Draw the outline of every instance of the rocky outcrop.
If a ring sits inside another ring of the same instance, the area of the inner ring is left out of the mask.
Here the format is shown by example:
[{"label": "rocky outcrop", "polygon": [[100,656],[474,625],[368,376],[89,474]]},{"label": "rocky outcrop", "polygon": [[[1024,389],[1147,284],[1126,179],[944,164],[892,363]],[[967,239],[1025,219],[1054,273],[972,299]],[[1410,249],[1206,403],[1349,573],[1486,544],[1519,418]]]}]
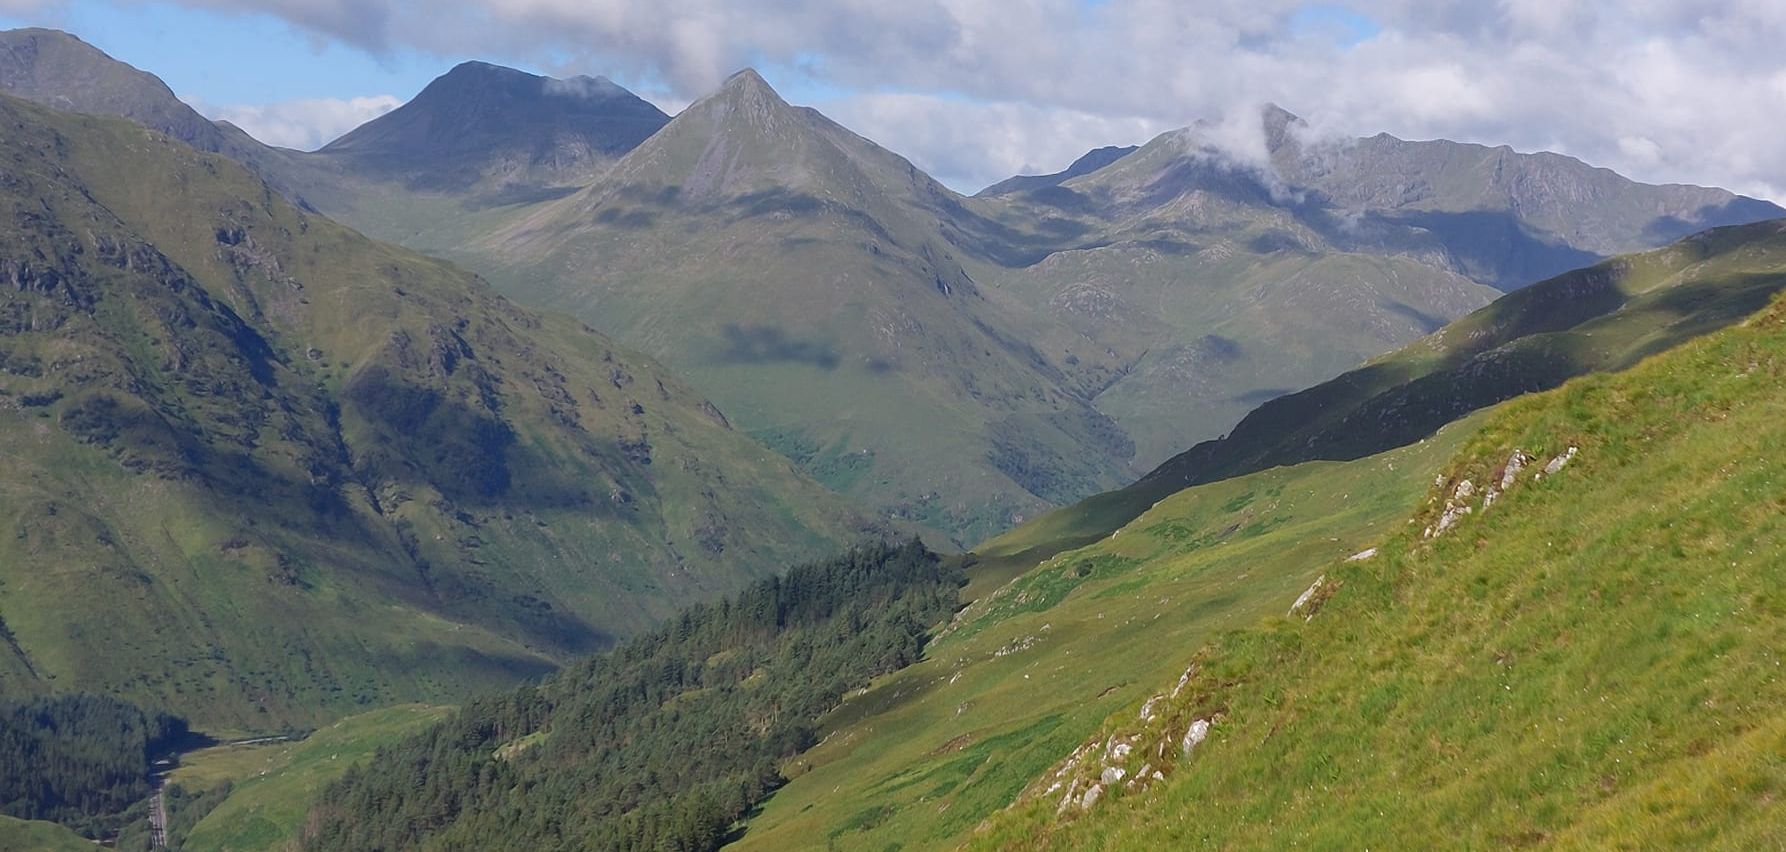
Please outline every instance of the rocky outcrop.
[{"label": "rocky outcrop", "polygon": [[[1486,512],[1516,486],[1523,471],[1536,463],[1537,458],[1516,447],[1506,461],[1489,479],[1489,485],[1482,491],[1480,505],[1473,505],[1473,499],[1480,492],[1471,480],[1465,478],[1455,486],[1435,522],[1424,529],[1423,539],[1435,539],[1454,529],[1462,519],[1478,511]],[[1555,456],[1531,478],[1533,482],[1558,473],[1579,454],[1579,447],[1569,446],[1565,451]],[[1434,485],[1443,488],[1446,479],[1441,475]]]}]

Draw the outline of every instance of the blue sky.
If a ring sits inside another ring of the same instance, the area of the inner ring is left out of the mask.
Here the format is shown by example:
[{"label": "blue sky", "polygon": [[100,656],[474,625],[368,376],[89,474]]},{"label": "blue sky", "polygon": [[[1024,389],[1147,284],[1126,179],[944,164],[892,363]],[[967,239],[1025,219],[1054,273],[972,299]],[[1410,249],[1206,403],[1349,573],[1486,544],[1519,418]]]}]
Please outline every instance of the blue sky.
[{"label": "blue sky", "polygon": [[1290,108],[1323,134],[1444,138],[1565,153],[1645,181],[1718,185],[1778,200],[1786,190],[1786,7],[1781,0],[1264,0],[908,0],[848,3],[819,0],[0,0],[0,26],[58,26],[159,77],[209,116],[231,119],[267,142],[310,148],[400,103],[459,60],[481,59],[557,76],[603,73],[673,112],[742,66],[753,65],[791,101],[813,105],[963,190],[1015,173],[1058,169],[1093,146],[1143,143],[1157,133],[1200,120],[1241,127],[1264,101]]},{"label": "blue sky", "polygon": [[292,99],[387,94],[413,94],[440,72],[443,59],[400,48],[380,57],[333,39],[301,32],[273,15],[249,12],[221,13],[156,3],[88,2],[47,9],[36,14],[0,16],[6,28],[35,25],[67,30],[123,61],[158,75],[179,95],[197,97],[214,104],[257,103]]}]

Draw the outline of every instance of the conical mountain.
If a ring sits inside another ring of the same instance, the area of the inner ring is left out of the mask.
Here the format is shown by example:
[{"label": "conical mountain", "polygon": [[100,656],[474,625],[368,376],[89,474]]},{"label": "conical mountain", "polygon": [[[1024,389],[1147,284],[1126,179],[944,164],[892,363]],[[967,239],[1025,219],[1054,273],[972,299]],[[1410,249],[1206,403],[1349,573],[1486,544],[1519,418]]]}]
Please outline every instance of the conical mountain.
[{"label": "conical mountain", "polygon": [[212,728],[263,729],[316,723],[373,702],[462,699],[467,692],[529,675],[650,625],[692,598],[714,596],[863,534],[857,517],[786,461],[732,428],[723,413],[655,365],[566,318],[520,310],[467,272],[363,236],[291,205],[240,167],[124,121],[68,115],[0,95],[6,181],[0,185],[0,279],[9,282],[0,310],[0,510],[0,636],[18,665],[0,665],[0,693],[94,690],[175,709]]},{"label": "conical mountain", "polygon": [[670,118],[655,106],[602,77],[549,78],[482,62],[465,62],[433,81],[408,103],[357,128],[323,148],[319,154],[341,162],[353,171],[431,191],[463,191],[474,187],[509,189],[583,185],[666,124]]},{"label": "conical mountain", "polygon": [[1119,431],[1089,406],[1055,364],[1032,344],[1042,338],[981,292],[948,230],[962,200],[908,162],[813,111],[788,105],[755,71],[744,71],[684,111],[589,188],[533,213],[486,243],[499,282],[526,300],[568,312],[672,364],[749,429],[846,494],[859,495],[890,515],[917,519],[964,541],[1123,475],[1129,446]]}]

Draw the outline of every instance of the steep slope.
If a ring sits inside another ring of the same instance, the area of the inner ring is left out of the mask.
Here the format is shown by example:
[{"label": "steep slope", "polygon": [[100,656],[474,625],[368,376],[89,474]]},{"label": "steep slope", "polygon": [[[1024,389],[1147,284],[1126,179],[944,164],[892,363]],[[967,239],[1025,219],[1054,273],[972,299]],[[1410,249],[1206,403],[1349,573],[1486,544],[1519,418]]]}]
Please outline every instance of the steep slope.
[{"label": "steep slope", "polygon": [[120,62],[69,33],[50,29],[26,28],[0,31],[0,91],[59,110],[95,115],[122,117],[172,137],[203,152],[220,154],[243,165],[300,206],[310,207],[310,195],[329,197],[348,191],[348,184],[333,169],[301,154],[263,144],[228,122],[211,122],[179,100],[160,78]]},{"label": "steep slope", "polygon": [[492,274],[506,290],[527,301],[567,311],[677,367],[751,431],[794,458],[819,479],[896,517],[913,518],[966,542],[1049,505],[1121,479],[1131,447],[1125,436],[1085,401],[1080,386],[1038,348],[1045,335],[990,302],[937,224],[960,200],[905,161],[809,110],[788,106],[756,73],[747,71],[687,109],[590,187],[529,216],[484,244],[498,259]]},{"label": "steep slope", "polygon": [[1315,387],[1268,402],[1244,418],[1227,437],[1199,445],[1171,459],[1133,485],[1055,512],[986,545],[983,552],[1030,561],[1063,547],[1107,536],[1158,500],[1185,487],[1275,466],[1315,459],[1352,459],[1415,441],[1464,414],[1525,393],[1548,389],[1582,373],[1621,369],[1646,356],[1748,317],[1786,286],[1786,219],[1708,231],[1653,252],[1616,258],[1532,286],[1509,295],[1423,339]]},{"label": "steep slope", "polygon": [[559,80],[480,62],[465,62],[435,80],[406,104],[357,128],[317,152],[357,174],[432,192],[476,192],[488,202],[521,200],[558,188],[584,185],[670,121],[661,110],[605,78],[578,77]]},{"label": "steep slope", "polygon": [[[952,848],[972,838],[982,821],[1029,789],[1032,796],[1050,789],[1053,771],[1070,753],[1082,758],[1043,803],[1026,807],[992,837],[1017,848],[1046,837],[1030,827],[1054,811],[1074,778],[1079,801],[1105,766],[1104,733],[1135,732],[1141,705],[1154,693],[1169,694],[1198,648],[1229,632],[1284,613],[1318,576],[1373,562],[1347,559],[1409,530],[1416,540],[1443,515],[1443,504],[1428,502],[1436,475],[1452,476],[1454,456],[1478,435],[1488,411],[1423,430],[1398,449],[1295,464],[1249,465],[1140,499],[1133,493],[1064,510],[978,549],[964,598],[970,601],[932,646],[927,659],[854,698],[827,722],[825,741],[787,770],[793,780],[749,823],[739,849],[781,849],[820,836],[839,849]],[[1651,294],[1675,293],[1672,308],[1552,336],[1603,341],[1612,353],[1654,352],[1687,336],[1742,320],[1786,285],[1786,226],[1776,223],[1715,231],[1667,250],[1621,261],[1647,270]],[[1467,320],[1443,336],[1515,339],[1516,320],[1563,329],[1623,298],[1586,298],[1572,320],[1552,283],[1503,299],[1545,297],[1526,310],[1504,310],[1499,328]],[[1147,710],[1154,734],[1170,718],[1173,751],[1193,719],[1160,698]],[[1162,765],[1155,741],[1130,743],[1125,779]],[[1567,447],[1531,441],[1520,487]],[[1195,834],[1164,840],[1137,830],[1123,837],[1134,848],[1193,845]],[[1325,699],[1300,703],[1301,712],[1357,719],[1358,710]],[[1447,566],[1480,538],[1457,531],[1458,549],[1429,565]],[[1503,471],[1476,467],[1464,473],[1480,487],[1498,481]],[[1380,835],[1307,845],[1381,846]],[[1220,782],[1245,787],[1244,773],[1223,774]],[[1085,837],[1063,833],[1056,844],[1068,848]],[[1276,805],[1268,802],[1253,813],[1262,824]],[[1569,475],[1588,452],[1584,443],[1578,458],[1562,463]],[[1466,590],[1451,589],[1451,601],[1476,601]],[[1202,811],[1188,810],[1183,824],[1194,829]],[[1497,466],[1512,452],[1509,447],[1488,454]],[[1257,743],[1264,729],[1235,737]],[[1285,447],[1306,439],[1289,431]],[[1500,647],[1477,636],[1477,648]],[[1134,512],[1110,511],[1118,501]],[[1273,845],[1267,838],[1238,845]],[[1535,565],[1543,554],[1520,557]]]},{"label": "steep slope", "polygon": [[0,91],[61,110],[88,114],[121,116],[170,136],[200,150],[237,157],[233,142],[224,131],[180,101],[160,79],[116,60],[71,34],[51,29],[25,28],[0,31]]},{"label": "steep slope", "polygon": [[1090,151],[1076,160],[1062,171],[1045,175],[1020,175],[1005,179],[989,186],[977,193],[975,197],[993,197],[1037,190],[1060,185],[1066,181],[1101,169],[1138,150],[1138,146],[1107,146]]},{"label": "steep slope", "polygon": [[[1786,770],[1780,649],[1786,641],[1786,514],[1778,483],[1786,473],[1786,303],[1777,300],[1754,318],[1619,374],[1581,379],[1498,411],[1434,483],[1426,506],[1380,545],[1377,558],[1333,566],[1292,615],[1181,653],[1189,671],[1176,687],[1162,680],[1143,722],[1127,707],[1071,761],[1033,785],[1030,799],[975,839],[979,848],[1348,847],[1773,848],[1786,841]],[[1093,774],[1117,780],[1062,806],[1062,791],[1087,790]]]},{"label": "steep slope", "polygon": [[0,95],[3,222],[0,247],[0,415],[8,466],[0,474],[0,620],[17,665],[0,666],[6,692],[85,689],[176,708],[207,728],[260,729],[327,718],[366,704],[451,696],[532,673],[648,626],[690,597],[713,596],[854,536],[857,522],[828,493],[731,427],[719,411],[647,362],[566,319],[517,310],[472,276],[302,212],[237,166],[126,122],[59,114]]},{"label": "steep slope", "polygon": [[1225,632],[1281,612],[1325,564],[1358,551],[1393,529],[1418,506],[1434,475],[1471,427],[1460,423],[1433,441],[1350,463],[1320,462],[1269,471],[1187,490],[1168,499],[1115,536],[1065,555],[1000,590],[980,592],[929,647],[925,661],[876,683],[830,716],[823,729],[824,742],[783,768],[791,780],[751,819],[737,845],[739,852],[824,846],[841,850],[951,850],[1117,710],[1140,701],[1157,684],[1177,676],[1184,663],[1172,649],[1194,648]]},{"label": "steep slope", "polygon": [[304,823],[302,848],[311,850],[420,849],[640,849],[717,850],[730,829],[780,783],[776,762],[813,745],[816,719],[850,690],[920,659],[932,627],[954,607],[960,568],[912,542],[861,548],[756,584],[730,601],[688,608],[675,622],[536,685],[471,703],[452,719],[378,755],[368,767],[330,786]]},{"label": "steep slope", "polygon": [[1347,142],[1314,138],[1294,115],[1267,107],[1253,143],[1236,143],[1216,128],[1200,125],[1170,132],[1100,170],[1045,188],[977,200],[980,211],[1034,241],[1027,258],[976,274],[998,292],[1077,330],[1093,345],[1119,354],[1127,366],[1095,402],[1136,438],[1138,464],[1153,465],[1194,442],[1222,434],[1255,405],[1271,397],[1318,383],[1367,358],[1419,337],[1508,290],[1620,253],[1654,247],[1702,229],[1786,215],[1775,205],[1713,189],[1645,186],[1568,158],[1445,142],[1404,142],[1385,136]]}]

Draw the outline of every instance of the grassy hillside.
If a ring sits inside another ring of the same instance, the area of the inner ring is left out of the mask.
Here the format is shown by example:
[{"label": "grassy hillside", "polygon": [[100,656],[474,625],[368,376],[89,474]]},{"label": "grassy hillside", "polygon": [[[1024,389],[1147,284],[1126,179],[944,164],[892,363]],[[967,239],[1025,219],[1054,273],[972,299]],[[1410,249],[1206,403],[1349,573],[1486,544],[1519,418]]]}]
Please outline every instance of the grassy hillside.
[{"label": "grassy hillside", "polygon": [[[1557,384],[1575,370],[1615,368],[1748,316],[1786,285],[1786,226],[1777,223],[1714,231],[1666,250],[1622,259],[1517,293],[1370,368],[1262,409],[1228,441],[1205,446],[1188,489],[1159,474],[1136,486],[1044,517],[978,548],[966,597],[973,602],[922,664],[900,673],[837,712],[826,743],[800,759],[795,778],[749,826],[742,847],[778,848],[804,837],[828,837],[842,848],[934,848],[954,845],[1096,731],[1113,711],[1128,720],[1147,696],[1176,681],[1195,649],[1226,632],[1282,615],[1315,578],[1384,537],[1425,528],[1409,520],[1453,455],[1485,415],[1467,413],[1527,390]],[[1403,447],[1369,456],[1372,448]]]},{"label": "grassy hillside", "polygon": [[[1585,378],[1498,409],[1432,484],[1425,506],[1383,540],[1377,559],[1333,567],[1308,608],[1173,655],[1195,670],[1179,694],[1156,703],[1146,724],[1131,705],[1110,719],[1087,760],[1034,783],[1032,797],[975,839],[984,848],[1310,847],[1543,845],[1570,848],[1774,848],[1785,842],[1786,736],[1779,710],[1786,700],[1779,649],[1786,646],[1786,512],[1779,485],[1786,472],[1786,305],[1778,301],[1749,321],[1612,375]],[[1158,783],[1109,785],[1093,807],[1061,806],[1052,779],[1084,783],[1107,762],[1130,771],[1149,761],[1164,774]],[[1209,722],[1205,738],[1186,753],[1184,737],[1194,723]],[[1106,737],[1132,746],[1127,759],[1104,758]]]},{"label": "grassy hillside", "polygon": [[460,697],[466,688],[505,684],[649,626],[691,597],[713,597],[858,534],[856,518],[787,462],[732,428],[724,414],[652,365],[571,321],[516,309],[472,276],[296,209],[240,167],[122,121],[62,115],[9,98],[2,100],[0,276],[13,284],[0,299],[0,444],[11,463],[0,476],[0,623],[6,626],[0,669],[7,691],[87,689],[181,711],[208,730],[264,730],[325,720],[378,703]]},{"label": "grassy hillside", "polygon": [[89,852],[96,848],[95,844],[66,828],[51,822],[22,820],[0,815],[0,852]]},{"label": "grassy hillside", "polygon": [[216,747],[182,756],[180,767],[170,775],[170,782],[194,790],[210,789],[226,781],[232,785],[229,795],[182,840],[182,850],[269,850],[283,848],[297,837],[306,813],[325,787],[352,767],[370,759],[376,750],[395,743],[446,717],[452,708],[421,705],[399,705],[345,718],[313,733],[300,742]]},{"label": "grassy hillside", "polygon": [[981,546],[979,552],[1019,567],[1049,556],[1056,550],[1105,536],[1163,497],[1189,485],[1311,459],[1350,459],[1409,443],[1464,414],[1525,393],[1546,389],[1585,373],[1626,368],[1644,357],[1747,317],[1786,286],[1786,219],[1709,231],[1656,251],[1617,258],[1531,286],[1502,298],[1427,337],[1315,387],[1268,402],[1251,413],[1223,439],[1206,442],[1174,458],[1134,484],[1051,513]]},{"label": "grassy hillside", "polygon": [[1218,634],[1282,611],[1318,572],[1392,530],[1415,507],[1441,464],[1473,427],[1460,423],[1424,444],[1348,463],[1320,462],[1270,471],[1185,490],[1096,544],[1062,554],[1013,583],[978,598],[931,645],[923,662],[877,682],[831,715],[824,728],[824,742],[783,768],[791,779],[750,822],[736,848],[742,850],[829,847],[862,850],[952,848],[1118,708],[1135,703],[1161,679],[1174,677],[1183,665],[1172,649],[1194,649]]}]

